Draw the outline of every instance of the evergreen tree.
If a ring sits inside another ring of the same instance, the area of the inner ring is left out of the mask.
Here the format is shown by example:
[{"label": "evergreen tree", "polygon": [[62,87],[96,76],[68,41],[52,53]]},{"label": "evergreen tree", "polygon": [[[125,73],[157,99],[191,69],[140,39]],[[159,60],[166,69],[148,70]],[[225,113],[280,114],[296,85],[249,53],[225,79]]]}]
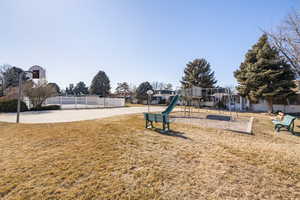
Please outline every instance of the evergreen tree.
[{"label": "evergreen tree", "polygon": [[145,82],[141,83],[138,87],[136,91],[136,96],[139,101],[146,100],[147,100],[148,94],[147,96],[147,91],[149,90],[153,90],[153,89],[150,83],[148,82]]},{"label": "evergreen tree", "polygon": [[103,71],[99,71],[93,79],[91,85],[90,89],[90,93],[93,94],[98,95],[104,97],[109,95],[110,93],[110,89],[111,89],[110,85],[110,81],[105,72]]},{"label": "evergreen tree", "polygon": [[74,90],[74,84],[69,84],[69,87],[66,87],[66,91],[65,89],[67,95],[75,95]]},{"label": "evergreen tree", "polygon": [[258,42],[249,50],[245,56],[245,61],[241,64],[239,69],[234,72],[234,75],[237,80],[239,84],[237,89],[241,96],[247,97],[252,103],[258,102],[260,98],[265,99],[268,104],[268,111],[271,112],[273,111],[273,102],[274,98],[281,97],[287,97],[294,94],[293,88],[297,87],[294,82],[295,75],[291,67],[284,58],[280,56],[278,50],[274,47],[269,44],[267,35],[265,34],[260,37]]},{"label": "evergreen tree", "polygon": [[[12,67],[10,68],[3,74],[5,86],[5,88],[13,87],[17,87],[19,83],[19,76],[21,72],[23,72],[24,71],[20,68],[16,67]],[[26,81],[28,79],[24,73],[23,76],[23,81]]]},{"label": "evergreen tree", "polygon": [[215,79],[214,73],[215,72],[211,71],[211,67],[209,63],[204,59],[196,59],[187,64],[185,69],[184,71],[184,75],[181,82],[183,87],[186,88],[190,88],[194,86],[205,88],[213,88],[217,82]]},{"label": "evergreen tree", "polygon": [[12,68],[12,66],[8,64],[4,64],[0,65],[0,75],[1,89],[0,96],[3,96],[4,94],[5,88],[6,90],[5,81],[7,72]]},{"label": "evergreen tree", "polygon": [[74,93],[77,95],[85,95],[89,93],[88,88],[89,87],[86,87],[85,83],[81,81],[77,83],[74,89]]},{"label": "evergreen tree", "polygon": [[4,89],[4,84],[3,86],[1,82],[0,87],[0,97],[4,96],[4,90],[3,87]]}]

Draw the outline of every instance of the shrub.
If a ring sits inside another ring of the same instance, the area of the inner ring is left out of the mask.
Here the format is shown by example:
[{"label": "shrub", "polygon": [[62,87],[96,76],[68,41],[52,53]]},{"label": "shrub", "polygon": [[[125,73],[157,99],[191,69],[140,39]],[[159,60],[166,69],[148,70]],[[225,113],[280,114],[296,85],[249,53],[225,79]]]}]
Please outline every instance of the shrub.
[{"label": "shrub", "polygon": [[57,92],[53,85],[50,85],[43,81],[40,81],[36,83],[32,82],[28,82],[24,87],[24,93],[29,99],[33,107],[42,107],[43,104],[48,97],[51,97],[57,95]]},{"label": "shrub", "polygon": [[[14,100],[10,100],[2,101],[0,103],[0,112],[17,112],[17,108],[18,100],[16,99],[12,99]],[[22,101],[21,102],[21,108],[20,110],[21,112],[28,111],[28,108],[26,104]]]},{"label": "shrub", "polygon": [[60,110],[61,108],[61,106],[59,105],[47,105],[49,106],[45,106],[29,109],[32,111],[37,111],[52,110]]},{"label": "shrub", "polygon": [[5,96],[0,97],[0,101],[2,102],[3,101],[13,100],[18,98],[18,88],[16,87],[10,87],[6,89],[5,90]]}]

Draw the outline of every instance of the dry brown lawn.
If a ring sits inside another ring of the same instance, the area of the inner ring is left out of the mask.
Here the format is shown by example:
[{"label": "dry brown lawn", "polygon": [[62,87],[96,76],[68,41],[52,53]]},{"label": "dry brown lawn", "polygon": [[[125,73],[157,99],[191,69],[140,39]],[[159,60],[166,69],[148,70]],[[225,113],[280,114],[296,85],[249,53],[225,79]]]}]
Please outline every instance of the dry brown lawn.
[{"label": "dry brown lawn", "polygon": [[[0,123],[0,199],[127,199],[169,199],[173,200],[198,199],[300,199],[300,137],[292,135],[284,131],[279,134],[274,134],[272,125],[268,117],[262,114],[255,114],[254,129],[254,135],[250,135],[214,129],[204,128],[182,124],[176,124],[171,127],[178,132],[167,135],[151,130],[144,129],[144,121],[141,115],[124,116],[90,121],[50,124],[18,124]],[[300,133],[300,127],[295,129]]]}]

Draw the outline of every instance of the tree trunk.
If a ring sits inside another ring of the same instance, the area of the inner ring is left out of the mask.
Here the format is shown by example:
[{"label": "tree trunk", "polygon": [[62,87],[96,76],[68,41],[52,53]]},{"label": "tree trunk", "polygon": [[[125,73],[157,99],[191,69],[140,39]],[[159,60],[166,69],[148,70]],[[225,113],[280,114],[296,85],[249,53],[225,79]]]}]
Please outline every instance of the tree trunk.
[{"label": "tree trunk", "polygon": [[253,104],[250,100],[249,102],[249,106],[246,107],[248,108],[247,111],[254,111],[253,106]]},{"label": "tree trunk", "polygon": [[268,109],[268,113],[272,113],[273,111],[273,98],[272,97],[268,97],[267,99]]},{"label": "tree trunk", "polygon": [[252,103],[249,97],[245,97],[246,101],[245,102],[246,111],[253,111],[253,108]]}]

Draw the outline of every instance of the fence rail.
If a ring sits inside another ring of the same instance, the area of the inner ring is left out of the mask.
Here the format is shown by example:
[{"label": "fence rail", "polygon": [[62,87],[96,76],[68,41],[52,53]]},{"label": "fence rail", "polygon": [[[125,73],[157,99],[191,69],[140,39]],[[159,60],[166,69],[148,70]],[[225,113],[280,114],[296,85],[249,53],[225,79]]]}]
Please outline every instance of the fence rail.
[{"label": "fence rail", "polygon": [[108,97],[88,96],[77,97],[75,96],[58,96],[54,97],[46,98],[45,105],[60,105],[62,109],[66,109],[87,108],[106,108],[121,107],[125,106],[125,99],[123,98],[112,98]]}]

